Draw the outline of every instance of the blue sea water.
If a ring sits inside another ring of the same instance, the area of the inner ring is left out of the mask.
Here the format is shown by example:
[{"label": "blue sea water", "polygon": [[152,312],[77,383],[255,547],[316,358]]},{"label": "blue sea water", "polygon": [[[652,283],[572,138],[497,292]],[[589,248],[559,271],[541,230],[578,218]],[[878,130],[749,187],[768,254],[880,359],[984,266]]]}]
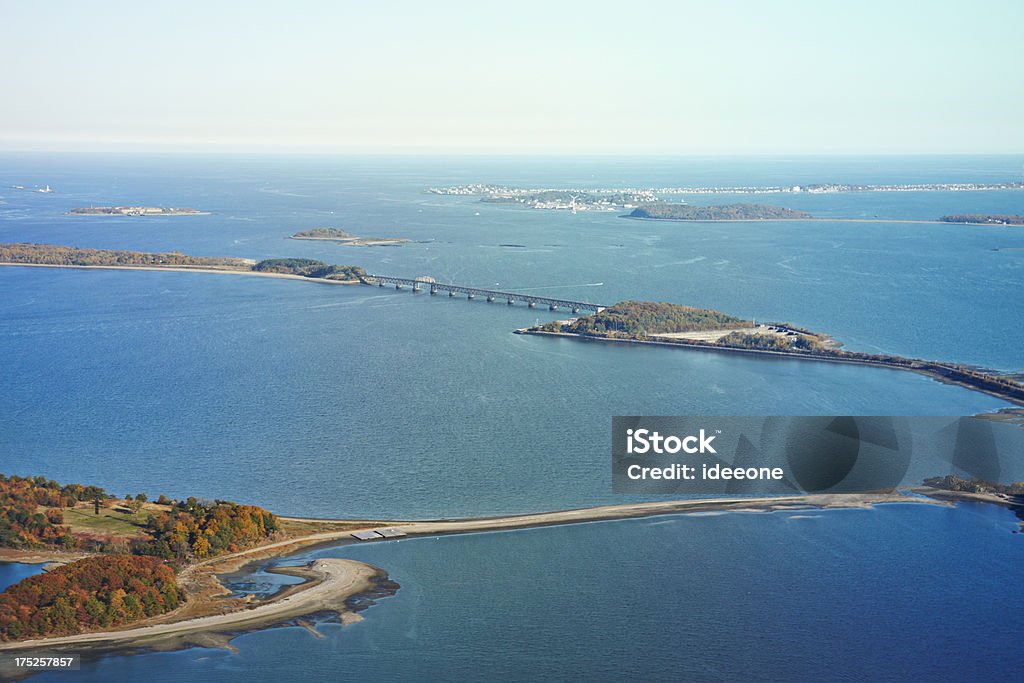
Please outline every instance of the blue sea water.
[{"label": "blue sea water", "polygon": [[[512,329],[555,317],[546,311],[382,290],[219,275],[0,268],[0,471],[103,485],[111,491],[234,499],[297,515],[410,518],[523,512],[615,502],[608,467],[610,417],[617,414],[970,414],[1004,407],[1000,400],[909,373],[869,368],[602,345],[513,335]],[[893,223],[680,224],[628,221],[611,214],[542,212],[424,194],[426,187],[475,182],[562,187],[1005,181],[1020,178],[1022,157],[578,159],[5,155],[0,158],[0,240],[256,258],[298,256],[363,265],[368,271],[610,302],[628,298],[668,300],[828,331],[854,349],[964,362],[1012,372],[1024,371],[1018,331],[1024,327],[1024,229]],[[663,518],[328,550],[383,566],[404,587],[346,630],[326,625],[322,641],[297,628],[241,636],[238,655],[202,650],[107,659],[88,669],[96,680],[157,676],[169,680],[274,680],[357,675],[374,679],[519,677],[544,669],[557,678],[818,678],[1006,676],[1020,619],[1020,539],[1004,511],[963,506],[955,510],[910,509]],[[1024,213],[1024,191],[757,197],[821,215],[928,219],[951,212]],[[168,204],[211,210],[211,216],[141,219],[64,216],[66,209],[89,204]],[[285,239],[312,226],[417,240],[399,247],[360,248]],[[4,189],[14,184],[54,186],[50,195]],[[734,198],[693,196],[693,204]]]},{"label": "blue sea water", "polygon": [[4,590],[8,587],[28,577],[42,572],[43,568],[43,564],[31,564],[12,562],[0,562],[0,591]]},{"label": "blue sea water", "polygon": [[[308,680],[705,680],[716,681],[867,680],[1012,681],[1019,665],[1019,633],[1024,624],[1024,588],[1019,580],[1024,544],[1011,514],[992,506],[962,505],[955,509],[892,504],[877,509],[670,517],[413,540],[320,550],[289,561],[337,555],[385,567],[402,588],[363,612],[364,620],[351,626],[318,623],[321,639],[296,626],[236,637],[237,653],[208,649],[103,659],[85,665],[73,680],[129,680],[156,676],[165,681]],[[48,674],[38,680],[65,680]]]},{"label": "blue sea water", "polygon": [[[529,511],[612,502],[607,462],[609,417],[621,414],[970,414],[1002,407],[1000,400],[904,372],[655,349],[626,349],[513,335],[512,329],[554,317],[549,312],[383,290],[197,274],[2,268],[0,272],[0,416],[0,461],[7,472],[93,482],[115,491],[248,500],[287,514],[421,517]],[[1014,331],[1024,327],[1024,250],[1024,233],[1020,228],[870,223],[685,224],[626,221],[614,214],[549,212],[487,205],[465,198],[423,194],[426,187],[478,181],[524,185],[750,185],[832,180],[854,182],[994,181],[1016,178],[1021,158],[817,159],[584,159],[155,157],[42,155],[3,158],[0,187],[50,183],[55,194],[0,191],[0,240],[248,257],[302,256],[362,265],[372,271],[612,302],[627,298],[669,300],[826,330],[855,349],[974,363],[1007,371],[1024,371],[1024,358]],[[785,196],[784,203],[839,215],[871,212],[895,218],[932,217],[954,211],[1024,212],[1024,192]],[[73,206],[124,203],[191,206],[212,211],[210,216],[132,219],[62,215]],[[357,248],[285,239],[292,231],[319,226],[338,226],[357,234],[407,237],[424,242],[386,248]]]}]

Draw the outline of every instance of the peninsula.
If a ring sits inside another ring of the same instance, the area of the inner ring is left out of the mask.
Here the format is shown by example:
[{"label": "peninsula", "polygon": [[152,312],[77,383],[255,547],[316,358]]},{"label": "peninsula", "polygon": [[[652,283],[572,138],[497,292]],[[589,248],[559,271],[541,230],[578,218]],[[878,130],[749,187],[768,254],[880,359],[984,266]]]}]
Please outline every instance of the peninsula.
[{"label": "peninsula", "polygon": [[[358,619],[356,602],[393,594],[398,588],[380,568],[351,560],[321,559],[302,567],[277,569],[306,580],[265,598],[231,596],[217,575],[326,543],[382,542],[390,538],[435,536],[708,511],[755,512],[840,508],[865,508],[890,502],[950,506],[961,500],[992,503],[1019,510],[1023,485],[987,486],[975,480],[958,488],[960,480],[936,479],[906,495],[896,491],[845,495],[813,494],[767,497],[696,499],[625,504],[497,517],[411,521],[334,520],[280,517],[258,507],[222,501],[170,500],[163,496],[151,503],[143,493],[119,499],[94,486],[64,485],[39,477],[0,477],[0,560],[24,561],[26,551],[33,560],[63,562],[47,574],[32,576],[0,593],[0,651],[99,652],[181,648],[194,644],[225,647],[235,634],[325,612],[337,613],[344,624]],[[85,607],[77,611],[63,601],[58,585],[66,587]],[[95,577],[109,575],[110,581],[95,581]]]},{"label": "peninsula", "polygon": [[668,220],[711,221],[799,220],[804,220],[814,218],[807,212],[764,204],[742,203],[708,206],[695,206],[679,203],[656,202],[637,207],[627,217],[634,218]]},{"label": "peninsula", "polygon": [[315,228],[298,232],[292,235],[290,239],[332,241],[347,246],[358,246],[362,247],[377,246],[393,246],[411,241],[407,238],[387,237],[360,237],[338,228]]},{"label": "peninsula", "polygon": [[0,266],[23,266],[98,269],[155,270],[215,273],[227,273],[257,276],[299,279],[336,284],[358,284],[366,274],[361,267],[348,265],[331,265],[314,259],[292,258],[256,260],[227,257],[205,257],[189,256],[176,252],[158,253],[92,249],[52,245],[24,243],[0,243]]},{"label": "peninsula", "polygon": [[796,327],[787,323],[754,323],[710,309],[700,309],[664,302],[623,301],[593,314],[567,320],[554,321],[515,331],[520,334],[533,334],[617,343],[642,344],[725,352],[877,366],[910,371],[997,397],[1024,406],[1024,385],[1014,377],[983,371],[960,364],[842,350],[837,342],[825,335]]},{"label": "peninsula", "polygon": [[74,208],[68,211],[65,215],[112,216],[175,216],[198,215],[209,215],[209,212],[188,208],[139,206],[112,206],[108,207],[90,207]]}]

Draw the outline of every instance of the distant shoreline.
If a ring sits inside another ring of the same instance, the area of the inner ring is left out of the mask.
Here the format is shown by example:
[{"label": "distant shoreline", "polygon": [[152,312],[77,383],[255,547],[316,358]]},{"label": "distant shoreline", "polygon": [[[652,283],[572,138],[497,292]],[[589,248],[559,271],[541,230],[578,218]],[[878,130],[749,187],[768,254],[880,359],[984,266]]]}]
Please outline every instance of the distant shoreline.
[{"label": "distant shoreline", "polygon": [[0,267],[66,268],[73,269],[156,271],[185,272],[193,272],[213,274],[229,274],[270,278],[296,280],[300,281],[339,285],[347,285],[360,284],[360,280],[338,280],[322,278],[315,278],[284,273],[264,272],[225,268],[176,266],[90,265],[55,264],[20,263],[14,262],[0,262]]},{"label": "distant shoreline", "polygon": [[116,206],[114,207],[86,207],[74,208],[68,211],[63,215],[87,216],[142,217],[183,216],[211,215],[211,212],[186,208],[155,207],[143,206]]},{"label": "distant shoreline", "polygon": [[696,223],[757,223],[776,222],[799,223],[832,222],[861,223],[890,223],[923,224],[957,225],[995,227],[1016,227],[1012,225],[995,223],[974,223],[954,222],[931,219],[896,219],[874,218],[831,218],[825,217],[791,218],[739,219],[701,219],[645,217],[626,215],[621,215],[620,218],[640,221],[661,222]]}]

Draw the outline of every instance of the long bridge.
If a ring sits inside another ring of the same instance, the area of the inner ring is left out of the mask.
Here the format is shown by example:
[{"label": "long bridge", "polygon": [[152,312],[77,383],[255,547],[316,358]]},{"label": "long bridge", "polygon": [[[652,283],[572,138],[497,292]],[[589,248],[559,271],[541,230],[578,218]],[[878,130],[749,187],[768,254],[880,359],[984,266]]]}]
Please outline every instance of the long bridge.
[{"label": "long bridge", "polygon": [[503,300],[510,306],[520,302],[525,302],[530,309],[539,305],[547,306],[549,310],[554,311],[563,308],[577,314],[582,311],[599,312],[607,307],[589,302],[544,297],[518,293],[484,289],[453,284],[439,283],[430,278],[406,278],[378,275],[367,275],[362,278],[363,284],[382,286],[393,285],[398,291],[408,286],[414,294],[428,288],[432,296],[446,291],[451,298],[463,293],[470,301],[478,297],[485,298],[488,303]]}]

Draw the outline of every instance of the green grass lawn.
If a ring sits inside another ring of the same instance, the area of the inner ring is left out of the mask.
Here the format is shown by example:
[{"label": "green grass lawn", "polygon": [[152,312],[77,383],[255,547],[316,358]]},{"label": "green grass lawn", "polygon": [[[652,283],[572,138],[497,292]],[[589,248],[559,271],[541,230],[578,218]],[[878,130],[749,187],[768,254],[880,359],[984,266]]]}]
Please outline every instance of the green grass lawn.
[{"label": "green grass lawn", "polygon": [[121,512],[115,509],[101,506],[99,515],[95,515],[92,503],[84,506],[63,510],[64,523],[70,527],[72,532],[113,534],[119,536],[141,536],[143,532],[143,527],[150,512],[144,509],[135,515],[128,512]]}]

